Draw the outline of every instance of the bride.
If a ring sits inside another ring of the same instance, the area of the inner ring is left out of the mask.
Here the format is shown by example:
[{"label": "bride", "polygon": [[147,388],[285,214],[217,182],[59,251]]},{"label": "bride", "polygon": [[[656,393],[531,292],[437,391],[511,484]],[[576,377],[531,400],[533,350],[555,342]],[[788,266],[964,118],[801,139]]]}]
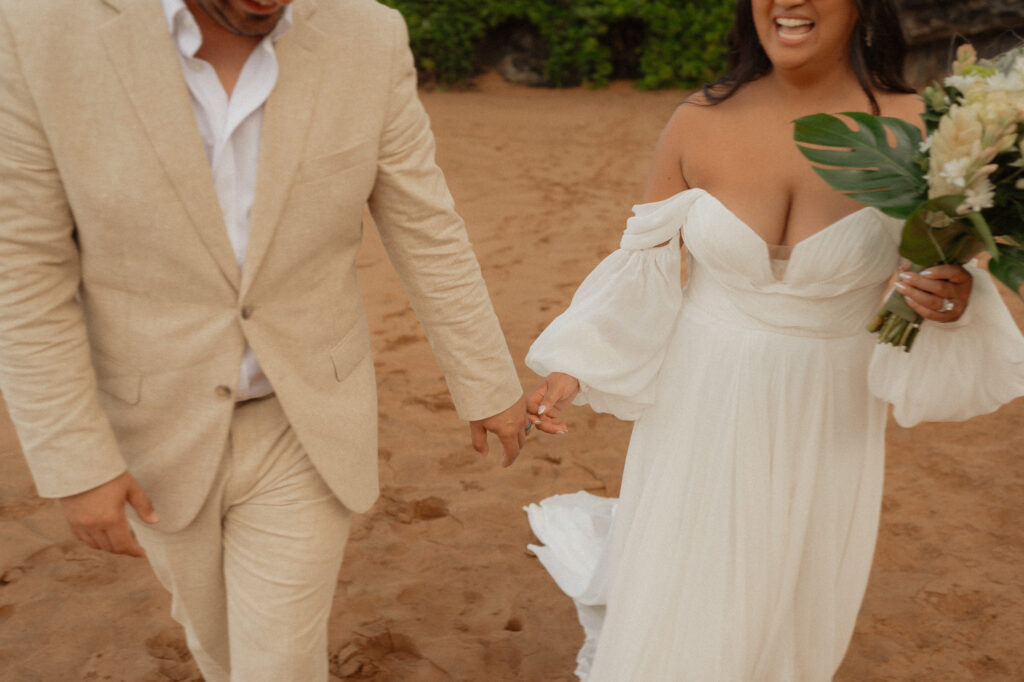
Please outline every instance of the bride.
[{"label": "bride", "polygon": [[[574,598],[588,637],[576,672],[592,682],[621,681],[781,682],[830,680],[845,654],[868,578],[882,495],[884,431],[889,401],[900,424],[969,418],[1024,394],[1024,342],[987,274],[971,266],[938,266],[916,275],[899,266],[900,222],[831,191],[792,142],[792,120],[809,113],[863,111],[918,122],[922,104],[900,77],[905,49],[892,0],[738,0],[727,75],[679,107],[658,140],[644,201],[635,207],[619,246],[581,285],[568,309],[533,344],[526,363],[545,378],[530,397],[535,426],[551,434],[566,431],[559,413],[572,401],[635,422],[618,501],[581,494],[552,497],[528,508],[531,524],[544,545],[535,551],[564,591]],[[877,344],[866,328],[895,272],[898,286],[925,321],[911,354]],[[680,289],[681,242],[686,244],[688,283]]]}]

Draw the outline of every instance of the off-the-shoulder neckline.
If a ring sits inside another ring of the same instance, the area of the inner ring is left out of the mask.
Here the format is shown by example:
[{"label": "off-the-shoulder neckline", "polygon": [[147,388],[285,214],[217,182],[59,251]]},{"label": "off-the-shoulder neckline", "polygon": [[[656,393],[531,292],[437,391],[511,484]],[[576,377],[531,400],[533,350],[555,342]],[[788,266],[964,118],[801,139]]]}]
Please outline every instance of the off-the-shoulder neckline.
[{"label": "off-the-shoulder neckline", "polygon": [[[653,209],[671,203],[685,195],[694,194],[707,197],[711,199],[737,222],[747,229],[752,235],[767,247],[776,246],[767,242],[762,236],[717,197],[703,188],[696,187],[682,190],[665,199],[634,205],[634,211],[642,207]],[[824,226],[810,235],[788,246],[794,250],[803,243],[846,222],[856,216],[868,211],[878,212],[878,209],[868,206],[864,206]]]}]

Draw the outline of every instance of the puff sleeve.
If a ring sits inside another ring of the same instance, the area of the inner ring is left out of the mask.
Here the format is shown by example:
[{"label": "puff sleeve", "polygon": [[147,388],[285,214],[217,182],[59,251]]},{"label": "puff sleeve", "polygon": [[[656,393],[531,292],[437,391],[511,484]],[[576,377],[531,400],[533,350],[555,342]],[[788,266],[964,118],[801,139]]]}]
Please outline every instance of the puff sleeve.
[{"label": "puff sleeve", "polygon": [[691,189],[662,201],[635,205],[618,249],[602,261],[585,279],[576,292],[568,309],[555,319],[534,342],[526,358],[526,365],[542,376],[558,371],[576,377],[582,386],[574,404],[589,404],[596,412],[607,412],[625,420],[635,420],[653,402],[655,383],[682,300],[680,283],[681,255],[678,237],[687,214],[698,194]]},{"label": "puff sleeve", "polygon": [[896,421],[902,426],[909,427],[923,421],[958,421],[994,411],[1002,405],[1024,394],[1024,339],[987,272],[973,265],[966,265],[975,280],[970,303],[964,315],[957,322],[942,324],[926,322],[922,327],[909,353],[887,344],[878,344],[869,367],[869,386],[875,396],[892,404]]}]

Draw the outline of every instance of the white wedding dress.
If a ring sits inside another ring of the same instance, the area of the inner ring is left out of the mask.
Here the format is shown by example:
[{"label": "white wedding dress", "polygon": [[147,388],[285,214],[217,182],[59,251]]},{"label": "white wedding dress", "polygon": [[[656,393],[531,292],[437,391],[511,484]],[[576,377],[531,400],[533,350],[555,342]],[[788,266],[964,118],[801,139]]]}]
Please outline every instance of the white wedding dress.
[{"label": "white wedding dress", "polygon": [[[832,678],[848,645],[869,574],[882,496],[886,402],[894,404],[896,420],[907,426],[923,420],[957,420],[991,411],[1024,393],[1024,341],[986,272],[974,268],[974,289],[967,313],[957,323],[924,325],[910,354],[880,344],[865,330],[897,265],[900,223],[869,207],[855,212],[794,246],[786,269],[773,268],[766,243],[708,192],[692,188],[660,202],[635,206],[620,246],[584,280],[570,306],[534,343],[525,362],[539,374],[562,371],[578,378],[583,388],[576,402],[635,422],[618,501],[580,493],[553,497],[527,508],[531,525],[544,546],[532,548],[563,590],[575,599],[587,636],[576,673],[591,682],[821,682]],[[681,289],[679,233],[687,246],[688,281]]]}]

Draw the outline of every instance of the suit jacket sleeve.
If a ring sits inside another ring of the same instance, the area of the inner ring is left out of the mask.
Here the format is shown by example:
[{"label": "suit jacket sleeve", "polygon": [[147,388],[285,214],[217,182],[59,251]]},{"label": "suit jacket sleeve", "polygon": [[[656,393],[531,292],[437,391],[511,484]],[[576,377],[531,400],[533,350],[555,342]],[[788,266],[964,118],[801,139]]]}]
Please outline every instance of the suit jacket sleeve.
[{"label": "suit jacket sleeve", "polygon": [[396,11],[392,16],[394,23],[394,45],[390,84],[390,99],[381,140],[376,182],[369,203],[383,243],[403,283],[445,375],[456,409],[463,420],[474,420],[492,416],[513,404],[521,396],[521,387],[461,218],[456,213],[444,177],[434,160],[434,142],[427,116],[417,96],[417,79],[404,20]]},{"label": "suit jacket sleeve", "polygon": [[99,404],[86,329],[77,297],[80,273],[79,254],[74,237],[73,218],[64,193],[58,170],[17,56],[15,41],[5,17],[0,11],[0,387],[40,494],[45,497],[62,497],[87,490],[118,476],[126,467],[108,421]]}]

